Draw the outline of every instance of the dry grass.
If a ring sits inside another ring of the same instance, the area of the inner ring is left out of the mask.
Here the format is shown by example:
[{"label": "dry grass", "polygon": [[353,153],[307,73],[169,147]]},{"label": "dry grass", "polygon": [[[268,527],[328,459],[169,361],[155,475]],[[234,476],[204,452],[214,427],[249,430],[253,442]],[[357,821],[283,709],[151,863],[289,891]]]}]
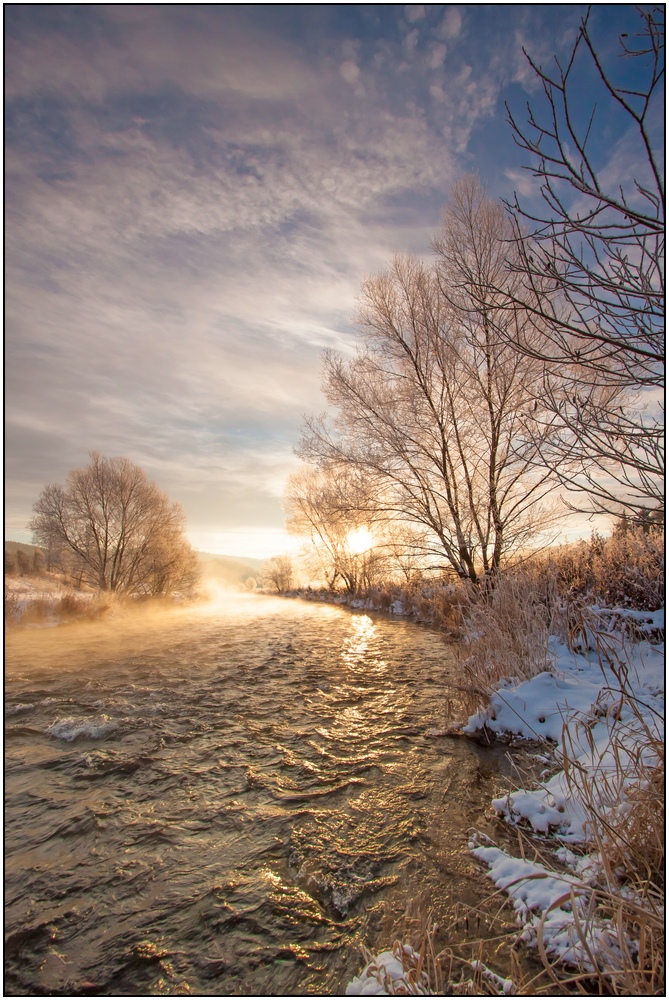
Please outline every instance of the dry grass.
[{"label": "dry grass", "polygon": [[21,604],[16,593],[11,591],[5,590],[4,597],[4,621],[6,627],[17,624],[20,620],[21,616]]},{"label": "dry grass", "polygon": [[54,585],[52,590],[45,589],[43,593],[34,588],[28,591],[19,591],[12,589],[6,589],[4,597],[5,621],[6,626],[45,625],[84,620],[91,621],[98,620],[107,614],[113,604],[117,603],[112,596],[92,593],[78,594],[71,592],[63,592],[61,588]]},{"label": "dry grass", "polygon": [[[594,534],[590,541],[557,548],[500,574],[488,588],[478,591],[463,584],[438,591],[432,597],[433,607],[444,603],[444,614],[434,613],[431,620],[465,641],[458,650],[464,686],[483,703],[502,681],[528,679],[552,667],[547,643],[551,634],[559,636],[575,650],[593,643],[603,651],[604,623],[588,610],[588,605],[598,601],[612,606],[650,611],[662,606],[664,581],[663,562],[663,531],[630,528],[616,531],[608,540]],[[631,638],[636,638],[634,621],[614,622],[618,630],[624,626]]]},{"label": "dry grass", "polygon": [[590,540],[554,548],[536,559],[534,564],[544,575],[553,578],[561,595],[584,599],[588,602],[652,611],[664,605],[664,532],[660,529],[645,530],[619,526],[608,539],[594,533]]},{"label": "dry grass", "polygon": [[[663,535],[634,529],[561,550],[502,576],[488,593],[478,596],[465,588],[449,589],[449,601],[457,602],[463,628],[471,634],[461,660],[466,687],[482,701],[505,678],[525,679],[549,668],[548,635],[557,633],[575,649],[595,650],[602,668],[616,676],[615,698],[606,718],[610,733],[605,747],[594,745],[594,719],[585,720],[579,736],[591,739],[591,756],[600,764],[586,767],[578,761],[584,749],[575,747],[569,728],[564,730],[561,761],[570,792],[588,815],[589,850],[595,873],[579,899],[571,898],[579,967],[567,966],[552,954],[544,933],[549,910],[538,926],[537,944],[544,970],[535,976],[521,970],[515,951],[516,935],[500,935],[497,946],[514,984],[505,986],[514,995],[576,995],[665,996],[664,868],[665,864],[665,779],[663,726],[646,705],[638,702],[627,671],[625,642],[642,636],[627,636],[608,618],[588,609],[587,600],[650,611],[660,606],[663,577],[659,564]],[[430,910],[425,903],[422,922],[407,914],[405,941],[408,935],[434,995],[500,995],[506,984],[484,962],[492,941],[470,942],[466,948],[449,947],[437,952]]]},{"label": "dry grass", "polygon": [[504,680],[525,680],[551,668],[548,646],[549,635],[555,629],[558,616],[558,595],[531,571],[521,570],[498,578],[495,587],[482,596],[468,592],[467,603],[462,609],[463,627],[469,639],[456,650],[465,687],[485,703],[493,690]]},{"label": "dry grass", "polygon": [[53,604],[48,597],[37,597],[30,601],[24,611],[20,619],[21,623],[30,624],[40,624],[50,620]]},{"label": "dry grass", "polygon": [[112,604],[112,595],[94,595],[87,597],[79,596],[72,593],[67,593],[54,604],[54,612],[59,620],[72,620],[77,619],[96,620],[102,617],[109,611]]},{"label": "dry grass", "polygon": [[[439,949],[437,940],[451,933],[457,936],[457,927],[444,928],[437,925],[424,893],[407,907],[402,928],[395,927],[401,937],[395,937],[391,951],[404,968],[406,983],[394,982],[382,974],[377,977],[387,994],[393,996],[433,995],[438,996],[464,996],[537,995],[555,992],[553,981],[545,972],[534,975],[522,967],[519,954],[513,947],[517,937],[517,932],[505,932],[494,937],[468,941],[459,945],[449,945]],[[459,919],[467,925],[476,926],[481,915],[475,910],[464,910]],[[362,952],[367,969],[373,976],[378,968],[369,950],[363,947]],[[502,962],[509,975],[498,974],[491,966],[503,951]]]},{"label": "dry grass", "polygon": [[[594,984],[597,992],[620,996],[645,996],[664,995],[665,967],[664,892],[665,882],[665,765],[663,720],[635,696],[622,647],[614,648],[610,634],[597,629],[590,620],[589,634],[593,635],[601,666],[615,672],[617,703],[609,713],[609,735],[606,747],[595,748],[590,735],[590,750],[599,762],[594,769],[579,766],[569,732],[565,726],[562,751],[563,767],[571,794],[583,807],[588,817],[587,828],[591,843],[591,853],[599,870],[587,918],[577,929],[589,967],[569,979],[578,992],[592,993]],[[593,926],[606,926],[608,944],[595,956],[589,946]]]}]

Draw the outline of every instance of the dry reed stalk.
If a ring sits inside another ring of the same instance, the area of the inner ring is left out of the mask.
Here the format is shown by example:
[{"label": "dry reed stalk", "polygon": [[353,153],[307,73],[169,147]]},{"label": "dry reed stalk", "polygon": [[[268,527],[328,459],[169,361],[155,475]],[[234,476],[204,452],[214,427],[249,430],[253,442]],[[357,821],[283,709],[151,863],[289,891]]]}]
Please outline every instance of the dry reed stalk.
[{"label": "dry reed stalk", "polygon": [[[587,966],[566,979],[547,958],[542,934],[547,912],[542,919],[538,945],[547,970],[555,983],[566,983],[584,993],[596,992],[622,996],[663,995],[665,938],[664,923],[665,802],[664,797],[665,778],[663,726],[658,712],[635,695],[623,642],[600,627],[594,615],[583,612],[575,630],[594,644],[602,673],[615,679],[608,693],[615,696],[603,721],[608,730],[605,743],[596,744],[590,725],[582,724],[578,735],[579,747],[565,725],[562,743],[563,768],[569,791],[584,809],[598,875],[585,913],[573,904],[574,924]],[[578,762],[584,742],[593,765],[585,767]],[[590,943],[599,935],[596,955]]]},{"label": "dry reed stalk", "polygon": [[460,666],[466,678],[466,687],[485,703],[494,689],[504,680],[525,680],[552,668],[548,641],[557,615],[557,593],[538,585],[533,571],[525,568],[512,574],[499,577],[494,586],[484,595],[469,594],[467,604],[463,606],[463,616],[469,641],[460,651]]}]

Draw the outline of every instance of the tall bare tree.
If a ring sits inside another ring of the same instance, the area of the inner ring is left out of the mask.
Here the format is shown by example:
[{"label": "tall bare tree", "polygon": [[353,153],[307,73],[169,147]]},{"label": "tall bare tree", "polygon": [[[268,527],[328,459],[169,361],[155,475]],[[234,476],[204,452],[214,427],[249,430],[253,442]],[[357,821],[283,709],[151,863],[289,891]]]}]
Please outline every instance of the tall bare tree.
[{"label": "tall bare tree", "polygon": [[[545,456],[566,485],[587,489],[594,510],[641,515],[662,509],[664,492],[664,429],[660,398],[664,383],[664,188],[661,156],[664,116],[664,8],[627,8],[634,23],[620,38],[619,60],[603,57],[607,46],[594,43],[589,9],[567,60],[546,70],[525,54],[542,86],[544,95],[529,107],[526,125],[508,113],[517,144],[532,158],[527,169],[539,180],[543,209],[534,210],[516,198],[510,206],[516,241],[510,265],[524,276],[522,289],[511,290],[512,307],[527,311],[545,335],[539,344],[523,335],[517,338],[519,348],[563,375],[561,382],[548,381],[545,392],[553,434],[545,435]],[[626,153],[615,159],[609,146],[603,148],[600,134],[603,111],[617,115]],[[587,92],[593,103],[588,109],[584,101],[582,73],[589,68],[594,79]]]},{"label": "tall bare tree", "polygon": [[284,495],[287,530],[306,539],[318,564],[318,569],[330,589],[334,589],[340,579],[349,591],[355,591],[357,584],[354,562],[350,558],[347,542],[348,535],[360,525],[360,518],[365,514],[359,509],[366,503],[355,489],[355,471],[345,466],[337,471],[331,468],[320,469],[306,466],[289,477]]},{"label": "tall bare tree", "polygon": [[[467,178],[455,187],[432,265],[407,256],[396,256],[389,270],[363,284],[358,320],[363,341],[352,361],[327,351],[324,360],[324,390],[337,415],[333,427],[324,418],[307,420],[300,455],[313,463],[347,465],[362,471],[375,490],[380,510],[428,529],[430,551],[444,559],[462,577],[475,582],[499,569],[504,556],[525,544],[545,515],[541,502],[551,489],[550,477],[536,468],[539,444],[523,433],[530,413],[539,409],[542,365],[514,349],[510,342],[527,318],[504,309],[504,296],[493,290],[505,272],[511,228],[502,207],[489,202],[474,178]],[[499,335],[500,324],[515,327],[506,338]],[[536,328],[525,337],[539,338]]]},{"label": "tall bare tree", "polygon": [[141,468],[124,458],[106,458],[93,451],[90,463],[86,468],[71,471],[64,485],[47,485],[33,507],[35,515],[29,524],[36,542],[52,552],[59,549],[68,554],[72,574],[103,591],[136,594],[162,594],[179,589],[190,589],[197,578],[196,558],[184,534],[184,514],[179,505],[171,502]]}]

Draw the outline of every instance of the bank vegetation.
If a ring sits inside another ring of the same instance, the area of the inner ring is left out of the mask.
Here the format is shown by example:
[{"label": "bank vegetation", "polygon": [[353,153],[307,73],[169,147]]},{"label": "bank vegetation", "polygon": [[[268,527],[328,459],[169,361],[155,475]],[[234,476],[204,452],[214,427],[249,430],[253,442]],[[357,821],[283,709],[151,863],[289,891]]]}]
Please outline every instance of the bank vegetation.
[{"label": "bank vegetation", "polygon": [[[546,745],[555,773],[545,786],[562,790],[542,804],[543,812],[571,811],[582,817],[581,859],[571,858],[572,874],[539,866],[511,880],[498,872],[530,865],[493,848],[473,847],[520,913],[529,913],[527,884],[561,884],[562,896],[543,900],[540,924],[524,924],[546,967],[534,982],[505,982],[479,962],[468,988],[485,992],[563,992],[659,996],[664,988],[664,765],[661,693],[652,677],[664,633],[664,424],[660,400],[664,385],[664,187],[661,158],[664,14],[655,7],[629,9],[630,31],[617,40],[595,40],[586,14],[568,58],[545,69],[527,56],[540,88],[524,124],[509,111],[509,123],[535,183],[533,200],[493,203],[474,176],[455,183],[429,259],[398,253],[384,272],[366,280],[360,290],[355,350],[323,355],[322,384],[329,411],[306,417],[297,452],[305,464],[289,480],[285,491],[286,528],[304,540],[301,569],[308,597],[411,616],[459,638],[461,682],[472,703],[468,728],[501,733],[505,691],[550,689],[590,684],[595,694],[578,719],[564,702],[563,728]],[[373,992],[374,982],[390,993],[454,992],[431,951],[429,932],[420,944],[371,961],[349,992]],[[555,547],[561,518],[572,512],[608,518],[609,535]],[[597,124],[605,112],[625,136],[626,157],[612,171],[611,152],[597,139]],[[551,823],[507,808],[508,817],[549,833]],[[280,592],[296,574],[285,568],[271,583]],[[526,722],[507,724],[510,732],[539,736]],[[523,792],[530,804],[544,792]]]}]

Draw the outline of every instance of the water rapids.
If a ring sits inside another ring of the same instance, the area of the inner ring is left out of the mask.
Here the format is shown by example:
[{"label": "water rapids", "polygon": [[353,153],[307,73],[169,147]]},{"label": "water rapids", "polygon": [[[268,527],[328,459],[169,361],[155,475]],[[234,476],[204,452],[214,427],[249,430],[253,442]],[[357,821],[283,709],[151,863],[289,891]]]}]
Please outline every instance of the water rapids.
[{"label": "water rapids", "polygon": [[259,597],[229,596],[224,604],[106,623],[9,633],[6,650],[6,907],[5,988],[8,995],[338,995],[362,964],[357,947],[420,891],[445,913],[459,900],[473,903],[487,891],[486,879],[465,850],[467,828],[485,826],[484,813],[508,766],[503,751],[429,733],[446,724],[447,697],[455,679],[453,658],[439,634],[418,626],[321,605]]}]

